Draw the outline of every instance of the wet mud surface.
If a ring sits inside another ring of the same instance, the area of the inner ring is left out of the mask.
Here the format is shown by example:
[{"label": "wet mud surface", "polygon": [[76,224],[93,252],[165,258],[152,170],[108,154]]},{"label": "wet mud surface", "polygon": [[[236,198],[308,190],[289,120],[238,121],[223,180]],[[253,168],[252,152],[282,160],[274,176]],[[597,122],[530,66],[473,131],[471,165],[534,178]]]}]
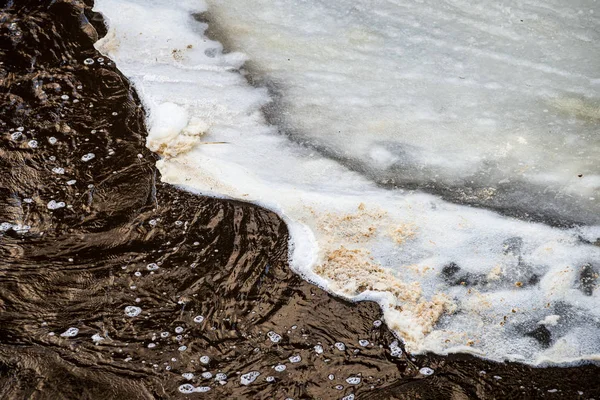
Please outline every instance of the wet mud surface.
[{"label": "wet mud surface", "polygon": [[400,351],[375,302],[350,303],[337,298],[302,280],[287,265],[287,230],[281,219],[271,212],[249,204],[197,196],[162,183],[155,165],[157,157],[145,148],[144,111],[134,89],[113,63],[94,49],[93,44],[105,31],[101,16],[91,12],[91,1],[70,0],[0,1],[0,311],[0,399],[160,399],[183,398],[245,399],[387,399],[600,398],[600,367],[592,365],[573,368],[533,368],[519,364],[487,362],[467,355],[410,357]]}]

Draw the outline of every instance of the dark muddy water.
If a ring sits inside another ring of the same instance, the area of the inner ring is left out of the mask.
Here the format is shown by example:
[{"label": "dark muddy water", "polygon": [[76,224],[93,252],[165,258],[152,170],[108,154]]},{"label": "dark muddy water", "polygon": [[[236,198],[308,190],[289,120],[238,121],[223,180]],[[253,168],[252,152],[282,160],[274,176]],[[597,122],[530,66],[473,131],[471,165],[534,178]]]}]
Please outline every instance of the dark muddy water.
[{"label": "dark muddy water", "polygon": [[155,156],[145,148],[144,111],[134,90],[112,62],[94,49],[93,44],[105,31],[101,16],[91,13],[91,1],[66,0],[12,1],[0,1],[0,299],[0,399],[164,399],[175,398],[262,399],[353,398],[384,399],[600,398],[600,367],[592,365],[570,368],[533,368],[513,363],[498,364],[467,356],[409,356],[393,351],[394,335],[381,323],[378,305],[368,302],[353,304],[334,297],[294,275],[287,265],[287,229],[274,213],[252,205],[196,196],[161,183]]}]

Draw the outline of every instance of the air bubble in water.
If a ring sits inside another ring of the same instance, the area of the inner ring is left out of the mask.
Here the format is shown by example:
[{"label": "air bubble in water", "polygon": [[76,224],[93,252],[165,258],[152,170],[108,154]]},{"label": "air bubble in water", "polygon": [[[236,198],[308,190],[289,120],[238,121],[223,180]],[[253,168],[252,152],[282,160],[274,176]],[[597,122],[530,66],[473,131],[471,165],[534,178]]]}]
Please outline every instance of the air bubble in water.
[{"label": "air bubble in water", "polygon": [[369,341],[367,340],[359,340],[359,345],[363,347],[365,347],[369,345]]},{"label": "air bubble in water", "polygon": [[74,185],[76,182],[76,180],[70,180],[66,182],[68,186],[69,185]]},{"label": "air bubble in water", "polygon": [[393,341],[390,345],[391,356],[394,357],[400,357],[403,353],[402,349],[400,347],[398,341]]},{"label": "air bubble in water", "polygon": [[190,394],[194,392],[195,391],[195,387],[193,385],[189,384],[184,384],[180,386],[179,387],[179,391],[184,394]]},{"label": "air bubble in water", "polygon": [[274,382],[275,381],[275,377],[271,376],[269,376],[265,378],[266,381],[270,383]]},{"label": "air bubble in water", "polygon": [[28,142],[28,146],[32,148],[37,148],[38,146],[38,142],[35,140],[31,140]]},{"label": "air bubble in water", "polygon": [[240,378],[240,383],[243,385],[248,385],[254,382],[260,374],[260,372],[256,371],[252,371],[245,374],[243,374]]},{"label": "air bubble in water", "polygon": [[344,343],[340,342],[336,342],[334,345],[337,349],[341,351],[345,351],[346,347]]},{"label": "air bubble in water", "polygon": [[335,379],[335,375],[331,374],[329,376],[328,374],[328,378],[329,380],[333,380]]},{"label": "air bubble in water", "polygon": [[219,381],[223,381],[227,380],[227,375],[224,373],[217,373],[215,376],[215,380]]},{"label": "air bubble in water", "polygon": [[159,268],[159,266],[155,263],[152,263],[148,264],[146,268],[147,268],[147,270],[151,271],[158,270]]},{"label": "air bubble in water", "polygon": [[199,357],[201,358],[199,359],[202,364],[208,364],[210,362],[210,358],[207,356],[201,356],[203,357]]},{"label": "air bubble in water", "polygon": [[20,132],[13,132],[11,135],[11,139],[14,140],[15,140],[19,139],[22,135],[22,133]]},{"label": "air bubble in water", "polygon": [[355,399],[355,395],[354,394],[350,394],[346,396],[341,399],[342,400],[353,400]]},{"label": "air bubble in water", "polygon": [[97,344],[98,344],[106,339],[99,334],[97,333],[91,337],[93,342]]},{"label": "air bubble in water", "polygon": [[160,336],[163,338],[166,338],[170,335],[169,332],[168,332],[164,331],[166,332],[161,332]]},{"label": "air bubble in water", "polygon": [[286,366],[282,364],[279,364],[274,367],[275,372],[276,371],[279,372],[283,372],[287,368]]},{"label": "air bubble in water", "polygon": [[373,326],[376,327],[380,327],[382,325],[382,321],[380,320],[377,320],[373,321]]},{"label": "air bubble in water", "polygon": [[182,352],[186,350],[187,350],[187,346],[183,345],[179,347],[178,350],[178,351]]},{"label": "air bubble in water", "polygon": [[178,333],[178,334],[183,332],[184,330],[184,328],[180,326],[179,326],[175,328],[175,332]]},{"label": "air bubble in water", "polygon": [[427,376],[432,375],[434,372],[434,370],[430,368],[426,367],[424,367],[419,370],[420,374]]},{"label": "air bubble in water", "polygon": [[192,373],[184,373],[183,372],[182,377],[187,380],[192,380],[194,378],[194,374]]},{"label": "air bubble in water", "polygon": [[94,64],[94,60],[92,58],[88,58],[83,61],[83,63],[86,65],[90,65]]},{"label": "air bubble in water", "polygon": [[50,200],[52,201],[48,202],[47,207],[48,209],[53,210],[65,207],[65,203],[63,202],[57,202],[54,200]]},{"label": "air bubble in water", "polygon": [[213,378],[212,377],[212,373],[207,371],[208,372],[204,372],[201,374],[202,378],[207,379]]},{"label": "air bubble in water", "polygon": [[280,342],[282,338],[281,335],[277,334],[276,332],[270,331],[267,334],[268,338],[274,343],[276,343]]},{"label": "air bubble in water", "polygon": [[81,157],[81,159],[83,162],[87,162],[95,158],[95,154],[93,153],[88,153]]},{"label": "air bubble in water", "polygon": [[357,376],[351,376],[346,379],[346,381],[348,384],[355,385],[360,384],[361,380],[361,378]]},{"label": "air bubble in water", "polygon": [[296,355],[289,357],[289,361],[292,363],[296,363],[301,362],[302,359],[300,355]]},{"label": "air bubble in water", "polygon": [[322,354],[324,350],[322,346],[320,345],[316,345],[315,344],[314,349],[317,354]]},{"label": "air bubble in water", "polygon": [[69,96],[65,94],[66,95],[63,95],[62,94],[61,99],[66,100],[70,99],[69,98]]},{"label": "air bubble in water", "polygon": [[199,315],[195,317],[194,317],[193,321],[196,323],[202,323],[204,321],[204,317],[200,315]]},{"label": "air bubble in water", "polygon": [[129,306],[125,307],[125,314],[130,317],[134,317],[138,316],[141,312],[143,310],[139,307],[133,306]]},{"label": "air bubble in water", "polygon": [[64,337],[72,337],[76,336],[79,332],[79,329],[74,327],[70,327],[64,332],[59,336]]},{"label": "air bubble in water", "polygon": [[56,167],[52,169],[53,172],[57,174],[64,174],[65,171],[64,168],[60,167]]}]

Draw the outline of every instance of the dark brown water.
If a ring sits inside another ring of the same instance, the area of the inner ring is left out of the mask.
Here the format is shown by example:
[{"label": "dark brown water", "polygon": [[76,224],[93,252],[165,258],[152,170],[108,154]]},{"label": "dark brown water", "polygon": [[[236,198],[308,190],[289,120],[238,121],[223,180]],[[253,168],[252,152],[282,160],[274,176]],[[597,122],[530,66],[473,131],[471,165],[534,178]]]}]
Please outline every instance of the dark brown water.
[{"label": "dark brown water", "polygon": [[[105,31],[101,16],[91,13],[91,1],[72,0],[0,1],[0,225],[0,316],[0,399],[151,399],[186,398],[229,399],[339,399],[349,395],[369,399],[600,398],[600,367],[591,365],[574,368],[535,368],[513,363],[498,364],[467,356],[396,356],[389,348],[396,339],[384,324],[373,323],[382,317],[379,308],[374,302],[350,303],[334,297],[296,276],[287,266],[287,231],[283,221],[271,212],[252,205],[197,196],[163,184],[154,163],[158,158],[145,148],[144,112],[135,91],[113,63],[94,49],[93,44]],[[243,375],[255,371],[261,374],[251,383],[243,386]],[[210,391],[182,394],[186,383]],[[432,376],[418,372],[424,367],[433,369]]]}]

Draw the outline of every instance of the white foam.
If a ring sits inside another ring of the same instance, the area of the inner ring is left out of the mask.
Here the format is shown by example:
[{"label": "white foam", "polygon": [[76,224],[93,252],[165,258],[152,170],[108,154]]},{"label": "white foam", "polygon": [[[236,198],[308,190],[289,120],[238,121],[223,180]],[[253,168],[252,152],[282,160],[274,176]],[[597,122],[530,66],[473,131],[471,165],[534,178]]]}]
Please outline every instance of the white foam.
[{"label": "white foam", "polygon": [[[95,7],[108,18],[109,34],[96,44],[133,81],[149,113],[150,148],[170,149],[158,163],[163,180],[198,193],[253,202],[277,211],[289,226],[291,267],[310,281],[349,299],[379,301],[387,324],[403,339],[409,351],[469,352],[497,360],[518,357],[527,363],[560,362],[595,358],[600,352],[598,289],[589,297],[579,287],[579,274],[583,265],[597,261],[600,249],[579,240],[596,241],[599,229],[592,227],[564,230],[504,217],[489,211],[448,203],[433,195],[382,189],[364,176],[289,140],[266,122],[260,108],[272,101],[265,90],[251,87],[238,71],[247,57],[239,53],[222,54],[222,45],[203,36],[206,26],[191,16],[206,9],[197,1],[98,0]],[[215,5],[214,13],[234,37],[246,28],[249,53],[274,81],[294,86],[282,96],[287,126],[301,133],[305,139],[334,149],[337,155],[367,165],[371,171],[388,168],[406,157],[418,160],[443,181],[477,170],[488,161],[504,171],[507,180],[539,181],[577,197],[578,216],[594,210],[597,204],[578,199],[592,197],[588,189],[566,183],[551,156],[541,156],[561,135],[544,136],[538,125],[558,124],[567,143],[580,134],[583,154],[569,159],[576,164],[595,148],[581,119],[563,119],[556,113],[547,121],[532,110],[532,101],[552,99],[538,94],[558,93],[567,86],[580,94],[593,95],[585,85],[592,71],[563,55],[561,63],[536,63],[539,53],[521,28],[498,27],[491,15],[502,14],[498,9],[465,8],[466,2],[457,1],[462,29],[452,25],[454,12],[430,7],[425,0],[389,22],[398,54],[373,54],[382,38],[381,23],[392,10],[364,7],[364,2],[295,2],[297,15],[284,17],[279,6],[291,7],[292,2],[284,0],[271,7],[271,1],[255,7],[258,20],[252,23],[247,19],[251,3]],[[465,39],[474,31],[525,46],[516,54],[502,41],[497,52],[479,42],[468,48],[457,43],[449,50],[438,41],[443,37]],[[503,160],[514,157],[541,161],[536,166],[548,176],[516,174],[516,164],[502,164]],[[556,32],[559,43],[590,33],[577,28],[578,19],[565,11],[563,18],[550,12],[549,22],[571,18],[573,29]],[[546,324],[553,340],[547,349],[531,335],[548,315],[559,315],[556,325]],[[441,76],[433,63],[405,69],[409,59],[424,61],[431,55],[434,61],[447,56],[448,77]],[[284,59],[269,65],[267,55],[278,57],[297,45],[302,55],[286,69]],[[468,73],[465,84],[452,80],[454,57],[461,57]],[[397,129],[389,121],[405,124],[416,133],[402,138],[403,151],[396,151]],[[440,99],[457,98],[450,110],[440,113],[439,104],[427,103],[425,95]],[[386,97],[401,76],[409,96]],[[266,24],[268,17],[288,28],[292,17],[307,21],[274,35],[277,23]],[[497,109],[484,102],[493,89],[506,107]],[[429,35],[428,16],[446,25]],[[340,38],[366,46],[363,53],[348,44],[338,48]],[[341,6],[347,6],[351,20],[335,18]],[[322,65],[336,66],[339,73],[320,73]],[[324,91],[322,96],[301,90],[300,79],[305,87]],[[497,68],[489,78],[477,73],[489,70],[491,61]],[[514,143],[505,143],[507,131],[516,131]],[[193,145],[180,147],[182,137],[193,137]],[[537,146],[537,150],[514,152],[517,146]],[[531,121],[520,128],[512,114]],[[561,145],[565,154],[575,154],[569,144]],[[524,99],[510,106],[510,94]],[[387,79],[392,68],[405,72]],[[331,129],[344,129],[341,136],[331,135]],[[536,12],[515,8],[532,18]],[[365,113],[380,114],[365,122]],[[462,149],[457,142],[474,144]],[[264,24],[263,34],[255,25]],[[582,47],[571,47],[575,55]],[[228,6],[233,14],[224,15]]]}]

